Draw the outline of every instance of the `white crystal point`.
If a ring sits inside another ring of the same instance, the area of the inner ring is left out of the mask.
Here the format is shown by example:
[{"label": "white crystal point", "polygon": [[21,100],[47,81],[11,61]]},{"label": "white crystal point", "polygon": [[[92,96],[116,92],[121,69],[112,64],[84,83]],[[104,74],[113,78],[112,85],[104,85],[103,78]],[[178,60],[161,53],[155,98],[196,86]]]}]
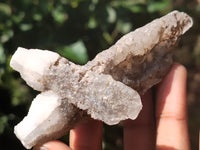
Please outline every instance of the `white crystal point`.
[{"label": "white crystal point", "polygon": [[68,106],[65,103],[66,100],[61,100],[60,97],[53,92],[52,91],[48,91],[40,94],[34,99],[31,106],[27,116],[17,125],[15,126],[14,131],[16,135],[21,141],[24,146],[28,149],[30,149],[30,148],[38,143],[43,142],[42,139],[48,140],[48,138],[55,138],[56,135],[52,135],[62,130],[67,122],[66,118],[65,116],[67,112],[64,108]]},{"label": "white crystal point", "polygon": [[35,90],[42,91],[44,90],[43,77],[46,68],[47,69],[48,69],[50,65],[56,62],[60,56],[56,53],[51,51],[34,49],[27,49],[19,47],[12,57],[11,61],[10,62],[10,66],[21,74],[22,78],[26,81],[28,85],[35,89]]}]

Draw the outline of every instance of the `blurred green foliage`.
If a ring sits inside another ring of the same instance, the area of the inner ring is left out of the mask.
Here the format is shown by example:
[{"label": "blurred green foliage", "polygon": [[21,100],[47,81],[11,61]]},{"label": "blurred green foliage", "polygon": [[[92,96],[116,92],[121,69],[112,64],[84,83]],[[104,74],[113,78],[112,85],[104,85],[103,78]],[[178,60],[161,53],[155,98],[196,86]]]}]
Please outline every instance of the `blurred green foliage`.
[{"label": "blurred green foliage", "polygon": [[[195,20],[199,20],[200,5],[194,0],[188,1],[176,0],[178,1],[166,0],[31,0],[1,0],[0,5],[0,91],[1,95],[0,112],[0,149],[24,149],[13,133],[13,126],[17,123],[26,115],[29,106],[32,100],[35,96],[38,93],[29,88],[21,78],[19,74],[10,68],[9,63],[11,56],[18,47],[48,49],[60,53],[61,55],[78,64],[84,64],[89,60],[90,60],[99,52],[107,48],[111,45],[124,34],[141,26],[152,20],[165,14],[174,9],[185,11],[193,15]],[[121,130],[118,126],[110,127],[110,131],[114,131],[112,134],[108,132],[104,131],[104,140],[103,145],[104,149],[122,149],[123,141],[120,142]],[[197,25],[193,32],[194,36],[193,41],[197,36]],[[198,46],[194,52],[199,54]],[[107,125],[105,129],[106,131],[109,127]]]}]

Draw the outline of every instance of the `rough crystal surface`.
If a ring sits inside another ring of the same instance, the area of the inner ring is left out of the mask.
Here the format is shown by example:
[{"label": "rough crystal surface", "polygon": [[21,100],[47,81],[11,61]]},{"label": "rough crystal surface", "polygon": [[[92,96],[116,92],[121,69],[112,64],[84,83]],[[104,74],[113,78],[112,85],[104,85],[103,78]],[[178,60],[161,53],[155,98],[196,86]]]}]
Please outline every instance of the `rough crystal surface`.
[{"label": "rough crystal surface", "polygon": [[188,30],[193,24],[192,20],[187,14],[177,11],[173,11],[167,15],[131,32],[124,36],[114,45],[108,49],[98,54],[94,59],[82,67],[73,63],[53,52],[33,49],[29,50],[20,47],[13,56],[11,60],[11,65],[15,70],[19,71],[23,79],[33,88],[43,92],[34,99],[27,117],[15,127],[15,133],[26,148],[30,148],[35,145],[60,137],[77,124],[89,116],[95,119],[101,120],[110,125],[116,124],[125,119],[135,119],[138,115],[142,107],[140,96],[146,92],[151,87],[159,82],[168,71],[172,64],[171,48],[174,46],[178,38]]},{"label": "rough crystal surface", "polygon": [[113,79],[111,75],[99,74],[90,70],[81,69],[81,67],[73,64],[65,59],[59,59],[59,64],[52,66],[50,70],[46,72],[47,85],[46,86],[53,91],[63,98],[67,98],[68,102],[73,104],[82,110],[86,110],[88,114],[90,114],[92,118],[101,120],[110,125],[119,123],[122,120],[130,118],[135,119],[142,107],[139,94],[136,91],[122,83]]}]

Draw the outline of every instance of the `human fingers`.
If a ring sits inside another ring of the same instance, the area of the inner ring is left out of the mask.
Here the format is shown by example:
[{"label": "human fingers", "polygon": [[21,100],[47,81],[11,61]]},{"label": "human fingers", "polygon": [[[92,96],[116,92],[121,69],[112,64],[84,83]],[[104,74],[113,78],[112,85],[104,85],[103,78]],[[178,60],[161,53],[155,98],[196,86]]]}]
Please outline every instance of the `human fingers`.
[{"label": "human fingers", "polygon": [[53,140],[55,141],[50,141],[41,145],[39,145],[35,146],[33,150],[72,150],[72,149],[62,142],[57,140]]},{"label": "human fingers", "polygon": [[83,123],[79,125],[74,129],[70,131],[70,147],[74,150],[101,150],[102,148],[102,136],[103,126],[102,122],[94,120],[92,120],[85,123]]},{"label": "human fingers", "polygon": [[136,120],[127,120],[123,122],[124,132],[124,150],[131,150],[133,149],[140,150],[155,149],[155,123],[154,106],[151,93],[149,90],[142,98],[143,107],[141,112]]},{"label": "human fingers", "polygon": [[186,98],[186,69],[182,66],[179,64],[174,64],[171,70],[166,76],[163,81],[159,84],[157,91],[156,102],[156,107],[157,129],[157,142],[156,140],[157,149],[162,150],[186,150],[190,149],[189,147],[189,143],[187,121],[187,113],[186,109],[187,105]]}]

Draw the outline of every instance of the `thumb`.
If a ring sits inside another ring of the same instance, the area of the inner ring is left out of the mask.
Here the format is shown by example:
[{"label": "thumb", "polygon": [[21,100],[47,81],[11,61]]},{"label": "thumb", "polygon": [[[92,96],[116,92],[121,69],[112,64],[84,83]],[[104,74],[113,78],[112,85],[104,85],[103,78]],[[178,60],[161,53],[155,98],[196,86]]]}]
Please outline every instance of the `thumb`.
[{"label": "thumb", "polygon": [[38,145],[33,148],[33,150],[73,150],[64,143],[60,141],[56,140],[52,141],[50,141],[41,145]]}]

